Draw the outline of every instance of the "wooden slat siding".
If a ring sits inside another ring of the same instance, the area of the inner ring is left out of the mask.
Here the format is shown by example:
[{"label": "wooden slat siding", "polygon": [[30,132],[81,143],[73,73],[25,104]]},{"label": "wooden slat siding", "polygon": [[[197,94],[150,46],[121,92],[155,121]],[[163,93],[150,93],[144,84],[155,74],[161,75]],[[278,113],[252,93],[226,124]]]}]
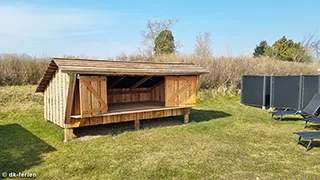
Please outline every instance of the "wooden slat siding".
[{"label": "wooden slat siding", "polygon": [[52,95],[51,90],[52,84],[51,83],[53,81],[49,81],[51,82],[48,84],[47,90],[48,88],[49,93],[49,97],[47,98],[49,98],[48,102],[49,100],[48,105],[48,119],[51,123],[52,121],[52,104],[51,106],[52,102]]},{"label": "wooden slat siding", "polygon": [[55,97],[55,124],[59,125],[59,115],[60,117],[59,112],[59,101],[58,97],[59,99],[58,86],[58,81],[59,71],[56,71],[55,78],[55,85],[54,89]]},{"label": "wooden slat siding", "polygon": [[120,103],[129,102],[137,102],[156,101],[164,101],[164,84],[163,84],[154,89],[148,88],[136,88],[135,90],[131,90],[128,88],[120,88],[108,90],[108,104]]},{"label": "wooden slat siding", "polygon": [[61,106],[61,87],[60,89],[61,82],[60,84],[61,76],[60,76],[61,74],[59,70],[57,71],[57,75],[56,79],[57,78],[56,82],[57,82],[56,88],[57,104],[56,102],[57,110],[57,123],[60,127],[61,125],[61,120],[62,122],[61,117],[62,119],[61,115],[62,117]]},{"label": "wooden slat siding", "polygon": [[55,75],[54,82],[54,100],[55,98],[54,103],[54,110],[55,108],[54,114],[54,118],[55,124],[59,125],[58,119],[59,115],[58,110],[59,106],[58,108],[58,97],[57,86],[58,82],[57,84],[58,77],[57,79],[58,73],[58,72],[57,70]]},{"label": "wooden slat siding", "polygon": [[51,120],[54,124],[54,90],[53,92],[54,88],[54,77],[52,77],[50,85],[51,85],[50,88],[51,86],[50,90],[51,88]]},{"label": "wooden slat siding", "polygon": [[166,106],[184,106],[195,105],[196,103],[196,94],[197,76],[168,76],[166,77],[165,88],[166,96],[165,98]]},{"label": "wooden slat siding", "polygon": [[64,78],[64,73],[63,73],[60,71],[59,70],[60,76],[60,86],[59,90],[60,100],[60,127],[64,127],[65,108],[65,96],[64,94],[65,88],[64,80],[65,76]]},{"label": "wooden slat siding", "polygon": [[164,95],[164,82],[159,84],[158,85],[158,86],[151,88],[151,100],[154,101],[162,101],[166,100],[164,98],[165,93]]},{"label": "wooden slat siding", "polygon": [[[65,105],[64,116],[64,128],[66,128],[66,120],[67,112],[67,107],[69,102],[68,101],[68,92],[69,88],[70,78],[69,74],[65,73],[63,73],[65,76],[65,88],[64,95],[65,99],[65,103],[64,107]],[[69,119],[67,119],[68,120],[70,121],[70,117]]]},{"label": "wooden slat siding", "polygon": [[59,96],[60,98],[59,93],[60,93],[59,90],[59,71],[56,71],[56,85],[55,89],[56,99],[56,124],[60,126],[60,115],[61,117],[60,112],[60,101],[58,100],[60,100]]},{"label": "wooden slat siding", "polygon": [[116,123],[121,122],[133,121],[138,119],[139,120],[149,119],[165,117],[174,116],[185,115],[189,108],[191,107],[182,107],[178,109],[157,110],[156,111],[142,112],[136,112],[124,114],[112,115],[106,116],[102,116],[83,118],[78,118],[76,119],[72,118],[71,122],[74,122],[66,125],[67,128],[73,128],[87,126],[102,124]]},{"label": "wooden slat siding", "polygon": [[50,89],[49,85],[50,87],[50,83],[46,89],[47,93],[47,105],[46,103],[47,110],[47,120],[50,121],[50,117],[51,113],[50,114],[51,109],[50,102],[51,104],[50,95],[51,95],[50,93]]},{"label": "wooden slat siding", "polygon": [[[106,103],[106,104],[108,103],[107,98],[107,90],[108,90],[107,86],[107,82],[108,80],[106,76],[103,76],[105,80],[103,81],[97,81],[99,82],[98,87],[99,85],[98,92],[99,92],[101,97]],[[99,101],[99,106],[101,107],[102,105]],[[108,105],[105,110],[106,112],[108,109]]]},{"label": "wooden slat siding", "polygon": [[66,89],[64,88],[66,88],[65,81],[65,73],[62,73],[60,70],[60,99],[61,103],[60,101],[61,114],[60,112],[61,116],[61,121],[60,126],[63,127],[65,126],[65,122],[64,124],[65,118],[65,114],[66,98],[65,93]]},{"label": "wooden slat siding", "polygon": [[45,90],[43,95],[44,99],[44,106],[43,104],[44,112],[44,117],[45,121],[47,118],[46,114],[47,110],[46,105],[47,107],[47,102],[45,101],[47,101],[46,97],[47,99],[46,94],[47,90]]},{"label": "wooden slat siding", "polygon": [[65,115],[64,119],[64,123],[66,124],[70,122],[70,118],[73,104],[74,93],[76,78],[76,74],[72,73],[71,73],[69,74],[68,75],[68,85],[66,105]]},{"label": "wooden slat siding", "polygon": [[53,99],[52,103],[53,101],[52,106],[52,120],[55,125],[56,123],[56,109],[55,105],[56,101],[55,86],[56,75],[54,75],[52,79],[52,99]]},{"label": "wooden slat siding", "polygon": [[44,93],[45,97],[44,106],[45,110],[44,114],[45,118],[46,121],[48,118],[48,98],[47,100],[48,96],[48,89],[45,89]]},{"label": "wooden slat siding", "polygon": [[107,81],[106,76],[80,76],[80,109],[80,113],[82,117],[90,117],[93,115],[105,112],[107,112],[108,108],[107,101],[106,102],[107,96],[106,98],[107,94],[106,81]]},{"label": "wooden slat siding", "polygon": [[87,110],[88,108],[89,110],[88,95],[88,90],[86,86],[81,83],[81,78],[79,82],[80,86],[80,108],[81,116],[87,116],[87,114],[83,114],[83,112]]}]

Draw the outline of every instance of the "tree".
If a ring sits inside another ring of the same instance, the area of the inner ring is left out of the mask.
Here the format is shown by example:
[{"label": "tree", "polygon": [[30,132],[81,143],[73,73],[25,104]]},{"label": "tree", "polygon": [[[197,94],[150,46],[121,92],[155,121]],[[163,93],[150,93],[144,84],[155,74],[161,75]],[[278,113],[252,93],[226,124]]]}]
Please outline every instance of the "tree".
[{"label": "tree", "polygon": [[174,37],[173,36],[171,31],[169,30],[162,30],[159,35],[156,37],[155,42],[154,51],[155,55],[168,54],[174,53],[175,51]]},{"label": "tree", "polygon": [[257,44],[255,50],[254,48],[253,56],[256,57],[265,56],[265,52],[268,47],[267,41],[264,40],[260,42],[258,46]]},{"label": "tree", "polygon": [[[155,21],[148,20],[148,22],[146,26],[146,29],[141,31],[142,39],[141,46],[142,47],[138,48],[139,53],[146,58],[148,58],[152,56],[154,51],[155,41],[156,37],[160,34],[161,31],[165,30],[169,30],[179,21],[177,20],[168,19],[163,21],[159,21],[155,20]],[[175,41],[175,50],[179,49],[182,45],[177,41]]]},{"label": "tree", "polygon": [[311,44],[311,47],[317,60],[319,61],[320,59],[320,39],[318,39],[314,40]]},{"label": "tree", "polygon": [[213,55],[212,48],[212,43],[213,45],[211,38],[211,33],[209,32],[205,32],[202,34],[203,33],[198,33],[200,34],[196,36],[196,43],[194,51],[194,54],[197,56],[206,56],[208,57]]},{"label": "tree", "polygon": [[308,52],[300,42],[295,42],[291,39],[288,40],[284,35],[283,37],[276,41],[275,41],[273,45],[266,48],[265,53],[268,56],[272,58],[274,58],[286,61],[304,62],[308,62],[311,61],[311,58]]}]

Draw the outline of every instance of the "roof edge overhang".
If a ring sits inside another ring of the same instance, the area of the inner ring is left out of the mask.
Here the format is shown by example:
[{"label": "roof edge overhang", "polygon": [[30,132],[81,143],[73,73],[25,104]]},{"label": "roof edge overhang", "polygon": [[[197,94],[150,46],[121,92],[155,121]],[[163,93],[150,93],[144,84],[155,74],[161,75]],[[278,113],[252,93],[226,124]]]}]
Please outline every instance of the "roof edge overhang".
[{"label": "roof edge overhang", "polygon": [[115,75],[146,75],[155,76],[159,75],[163,76],[168,75],[197,75],[209,73],[205,70],[203,69],[193,70],[195,71],[178,70],[172,69],[164,71],[156,70],[158,69],[148,69],[144,70],[134,69],[108,68],[88,67],[77,67],[63,66],[59,66],[59,68],[62,72],[67,73],[88,74],[94,74]]},{"label": "roof edge overhang", "polygon": [[[150,76],[168,76],[191,75],[196,75],[207,74],[208,72],[207,70],[199,66],[197,66],[192,63],[164,63],[142,62],[134,62],[120,61],[122,63],[134,63],[157,64],[172,64],[176,65],[177,64],[192,65],[196,66],[194,68],[182,69],[174,69],[176,68],[162,70],[157,68],[145,69],[127,68],[123,69],[123,68],[99,67],[88,67],[66,66],[60,65],[55,62],[56,59],[60,61],[65,59],[68,60],[81,60],[86,61],[84,60],[97,61],[102,61],[104,60],[84,59],[58,58],[53,58],[49,64],[35,92],[44,92],[48,85],[51,79],[58,69],[65,73],[88,74],[94,74],[113,75],[118,76],[122,75],[143,76],[149,75]],[[119,61],[109,61],[107,62],[112,62],[119,63]]]}]

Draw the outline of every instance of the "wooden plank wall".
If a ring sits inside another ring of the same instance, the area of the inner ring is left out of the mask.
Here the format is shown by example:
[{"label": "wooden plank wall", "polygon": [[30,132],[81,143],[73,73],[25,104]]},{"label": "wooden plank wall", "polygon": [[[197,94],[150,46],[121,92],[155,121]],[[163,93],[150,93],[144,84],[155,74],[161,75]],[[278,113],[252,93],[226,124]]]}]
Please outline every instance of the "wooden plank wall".
[{"label": "wooden plank wall", "polygon": [[118,103],[137,102],[157,101],[163,101],[163,103],[165,99],[164,90],[164,83],[154,88],[137,88],[133,89],[127,88],[122,88],[112,89],[108,90],[108,104]]},{"label": "wooden plank wall", "polygon": [[124,122],[138,120],[149,119],[165,117],[176,116],[188,114],[190,111],[190,107],[186,107],[184,108],[170,109],[141,112],[133,112],[131,113],[129,112],[125,114],[119,114],[104,116],[97,117],[79,118],[71,118],[71,120],[70,124],[66,124],[68,128],[73,128],[87,126],[102,124],[116,123],[120,122]]},{"label": "wooden plank wall", "polygon": [[165,100],[165,84],[164,82],[158,86],[151,89],[151,101],[157,101],[164,102]]},{"label": "wooden plank wall", "polygon": [[[89,117],[96,114],[107,112],[108,108],[107,97],[107,77],[105,76],[80,76],[79,84],[80,84],[79,90],[80,100],[80,113],[82,117]],[[76,104],[73,105],[76,106]]]},{"label": "wooden plank wall", "polygon": [[59,70],[58,69],[51,79],[47,87],[44,92],[44,102],[45,116],[44,114],[45,119],[58,125],[61,127],[65,127],[64,119],[65,115],[66,101],[68,88],[69,78],[67,74],[63,73]]},{"label": "wooden plank wall", "polygon": [[195,105],[196,103],[196,96],[197,80],[198,76],[166,76],[165,79],[165,98],[166,106],[186,106]]}]

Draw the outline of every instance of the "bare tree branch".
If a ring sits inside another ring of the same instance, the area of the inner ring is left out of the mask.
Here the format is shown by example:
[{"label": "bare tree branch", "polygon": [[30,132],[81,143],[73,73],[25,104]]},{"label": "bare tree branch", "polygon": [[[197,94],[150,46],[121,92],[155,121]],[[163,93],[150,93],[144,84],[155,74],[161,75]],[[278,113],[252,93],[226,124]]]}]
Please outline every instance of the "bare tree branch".
[{"label": "bare tree branch", "polygon": [[[153,55],[154,41],[161,31],[166,30],[170,30],[178,21],[179,20],[166,19],[168,20],[160,21],[156,20],[152,21],[153,20],[148,20],[148,22],[146,26],[146,29],[141,31],[142,40],[141,45],[142,46],[138,48],[139,55],[140,54],[147,58],[152,56]],[[181,43],[179,41],[175,41],[175,44],[176,50],[182,47]]]},{"label": "bare tree branch", "polygon": [[209,57],[213,55],[212,48],[212,43],[213,45],[211,38],[211,33],[209,32],[205,32],[202,34],[201,32],[200,34],[196,36],[196,43],[194,51],[194,54],[197,56],[202,56]]}]

